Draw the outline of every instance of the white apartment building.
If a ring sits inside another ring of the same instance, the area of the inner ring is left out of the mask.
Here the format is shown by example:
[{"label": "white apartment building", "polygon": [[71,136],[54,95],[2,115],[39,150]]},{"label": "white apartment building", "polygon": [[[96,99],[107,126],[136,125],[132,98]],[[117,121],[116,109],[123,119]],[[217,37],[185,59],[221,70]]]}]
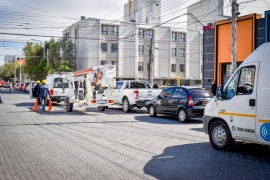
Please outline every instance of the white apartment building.
[{"label": "white apartment building", "polygon": [[[89,67],[105,64],[112,64],[117,65],[117,79],[135,79],[136,74],[139,79],[149,80],[149,50],[152,47],[153,66],[153,80],[159,84],[176,85],[177,81],[177,76],[181,76],[181,84],[187,84],[188,80],[185,75],[186,63],[186,34],[178,29],[177,28],[163,27],[161,26],[150,29],[154,26],[138,24],[131,22],[125,22],[90,18],[83,19],[67,28],[63,31],[63,36],[76,44],[77,52],[77,69],[80,70]],[[136,38],[136,32],[138,32],[138,36]],[[152,46],[151,45],[151,38],[152,40]]]},{"label": "white apartment building", "polygon": [[136,20],[136,15],[138,19],[137,22],[141,24],[145,24],[156,25],[161,23],[160,15],[161,9],[161,1],[159,0],[128,0],[128,4],[127,2],[124,6],[124,21],[127,22],[135,22]]}]

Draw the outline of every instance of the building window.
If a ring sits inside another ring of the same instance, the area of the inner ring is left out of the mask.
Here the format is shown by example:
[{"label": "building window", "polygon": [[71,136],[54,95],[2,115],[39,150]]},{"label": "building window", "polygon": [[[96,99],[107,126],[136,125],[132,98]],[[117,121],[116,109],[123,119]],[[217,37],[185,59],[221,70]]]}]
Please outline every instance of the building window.
[{"label": "building window", "polygon": [[107,61],[103,60],[101,60],[100,63],[100,65],[106,65],[107,63]]},{"label": "building window", "polygon": [[101,51],[103,52],[107,52],[107,43],[101,43]]},{"label": "building window", "polygon": [[106,25],[102,25],[101,28],[101,33],[104,35],[108,34],[107,33],[107,26]]},{"label": "building window", "polygon": [[179,38],[180,42],[185,42],[185,34],[184,33],[180,33],[180,40]]},{"label": "building window", "polygon": [[113,52],[117,53],[118,51],[117,43],[111,43],[111,52]]},{"label": "building window", "polygon": [[176,56],[176,48],[172,48],[172,56]]},{"label": "building window", "polygon": [[176,64],[171,64],[171,72],[176,72]]},{"label": "building window", "polygon": [[176,41],[177,40],[177,36],[176,32],[172,32],[172,41]]},{"label": "building window", "polygon": [[148,38],[153,38],[153,30],[148,30]]},{"label": "building window", "polygon": [[114,35],[118,35],[118,27],[116,26],[112,26],[112,34]]},{"label": "building window", "polygon": [[139,36],[140,38],[144,38],[144,29],[139,29]]},{"label": "building window", "polygon": [[185,72],[185,65],[184,64],[180,64],[180,72]]},{"label": "building window", "polygon": [[138,71],[143,71],[143,62],[138,62]]},{"label": "building window", "polygon": [[143,45],[139,45],[139,54],[144,54],[144,46]]},{"label": "building window", "polygon": [[111,64],[114,65],[118,65],[118,62],[116,61],[111,61]]},{"label": "building window", "polygon": [[181,48],[180,49],[180,57],[185,57],[185,49]]}]

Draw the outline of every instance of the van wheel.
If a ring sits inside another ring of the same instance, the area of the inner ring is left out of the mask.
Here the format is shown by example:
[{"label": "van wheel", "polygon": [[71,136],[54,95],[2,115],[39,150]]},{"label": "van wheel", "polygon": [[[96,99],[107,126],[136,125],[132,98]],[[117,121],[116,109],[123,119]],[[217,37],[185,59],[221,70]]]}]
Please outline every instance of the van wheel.
[{"label": "van wheel", "polygon": [[219,120],[220,121],[215,121],[215,122],[211,124],[209,134],[209,138],[212,145],[215,149],[220,150],[225,150],[229,149],[234,143],[236,141],[232,138],[231,133],[227,125],[223,122]]},{"label": "van wheel", "polygon": [[126,114],[127,113],[131,111],[130,105],[128,99],[125,98],[123,101],[123,110]]},{"label": "van wheel", "polygon": [[189,119],[187,113],[185,109],[180,109],[178,112],[178,120],[182,123],[188,122],[186,121]]},{"label": "van wheel", "polygon": [[105,111],[106,107],[102,106],[98,106],[98,110],[101,111]]},{"label": "van wheel", "polygon": [[67,112],[72,112],[73,110],[73,103],[71,103],[69,102],[69,98],[67,98],[66,101],[66,108]]},{"label": "van wheel", "polygon": [[155,108],[152,104],[149,108],[149,115],[152,117],[156,117],[157,115]]}]

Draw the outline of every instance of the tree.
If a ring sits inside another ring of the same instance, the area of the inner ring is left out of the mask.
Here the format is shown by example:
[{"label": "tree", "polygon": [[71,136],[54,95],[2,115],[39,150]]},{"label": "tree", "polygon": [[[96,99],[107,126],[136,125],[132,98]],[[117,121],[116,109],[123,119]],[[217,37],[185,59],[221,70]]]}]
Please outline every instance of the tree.
[{"label": "tree", "polygon": [[[9,63],[4,65],[0,67],[0,79],[2,79],[6,81],[12,81],[12,80],[14,77],[15,67],[15,63],[13,62],[11,63]],[[16,68],[17,72],[18,70],[18,66],[16,65],[17,70]]]},{"label": "tree", "polygon": [[[46,69],[46,65],[44,65],[43,51],[43,47],[42,46],[38,44],[34,44],[31,42],[27,42],[26,46],[23,49],[25,56],[25,63],[23,71],[30,79],[43,79],[47,76],[48,70]],[[41,66],[42,65],[44,66]]]},{"label": "tree", "polygon": [[50,65],[50,69],[51,73],[58,72],[62,72],[75,71],[76,69],[76,62],[75,45],[70,41],[65,40],[67,39],[59,39],[56,41],[55,39],[51,39],[48,44],[49,44],[49,54],[48,54]]},{"label": "tree", "polygon": [[27,43],[23,50],[25,55],[24,73],[27,74],[30,79],[44,79],[49,74],[57,73],[62,72],[74,71],[76,66],[75,61],[76,63],[75,45],[70,41],[65,40],[61,39],[56,40],[51,38],[50,41],[45,41],[45,49],[47,50],[46,57],[48,60],[49,64],[47,65],[47,59],[43,58],[44,48],[41,44],[34,44],[31,42],[27,42]]}]

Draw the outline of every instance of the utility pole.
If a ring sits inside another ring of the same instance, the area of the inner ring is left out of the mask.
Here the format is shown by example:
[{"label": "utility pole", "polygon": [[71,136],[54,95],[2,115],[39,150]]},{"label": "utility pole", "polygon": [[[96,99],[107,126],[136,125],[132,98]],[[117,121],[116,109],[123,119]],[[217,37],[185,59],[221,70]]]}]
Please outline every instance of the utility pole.
[{"label": "utility pole", "polygon": [[138,12],[136,12],[135,15],[135,22],[136,24],[135,29],[136,27],[135,32],[136,32],[135,39],[135,80],[138,80],[138,53],[139,55],[138,48],[138,31],[139,33],[138,28]]},{"label": "utility pole", "polygon": [[148,80],[150,83],[152,78],[151,77],[152,67],[151,69],[152,63],[152,39],[154,38],[151,38],[151,42],[149,48],[149,61],[148,65],[149,63],[148,70]]},{"label": "utility pole", "polygon": [[236,31],[236,21],[239,14],[240,14],[238,10],[239,8],[239,4],[237,4],[237,0],[232,0],[231,7],[232,5],[232,11],[231,9],[232,15],[232,47],[231,45],[232,49],[232,56],[231,69],[231,73],[233,73],[236,69],[237,68],[236,61],[236,34],[237,36]]}]

